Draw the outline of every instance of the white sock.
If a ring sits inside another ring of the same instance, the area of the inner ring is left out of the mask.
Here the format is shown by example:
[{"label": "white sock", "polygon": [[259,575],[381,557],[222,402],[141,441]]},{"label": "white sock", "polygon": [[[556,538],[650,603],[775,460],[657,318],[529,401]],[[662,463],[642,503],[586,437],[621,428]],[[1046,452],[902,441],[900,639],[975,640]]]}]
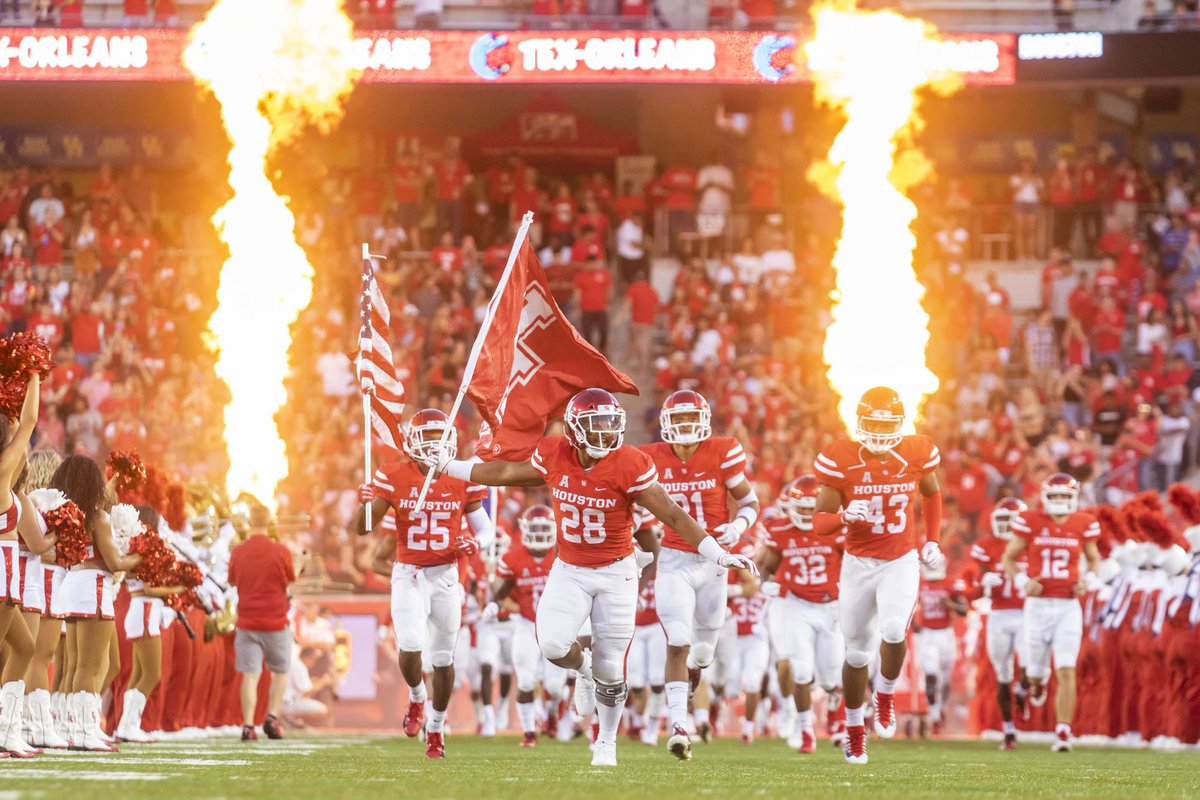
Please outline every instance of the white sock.
[{"label": "white sock", "polygon": [[496,717],[494,705],[483,705],[483,715],[482,719],[487,723],[488,722],[494,723]]},{"label": "white sock", "polygon": [[523,733],[536,732],[535,709],[533,702],[523,703],[517,702],[517,711],[520,723]]},{"label": "white sock", "polygon": [[934,703],[929,706],[929,716],[935,720],[940,720],[942,716],[941,705],[940,701]]},{"label": "white sock", "polygon": [[797,712],[797,718],[802,731],[813,732],[813,713],[811,709]]},{"label": "white sock", "polygon": [[624,707],[624,701],[617,705],[610,706],[598,703],[596,707],[599,721],[599,731],[597,735],[597,740],[607,743],[615,743]]},{"label": "white sock", "polygon": [[426,727],[428,731],[440,733],[444,730],[444,722],[446,715],[446,711],[430,710]]},{"label": "white sock", "polygon": [[705,724],[710,721],[710,709],[702,707],[694,709],[694,716],[697,726]]},{"label": "white sock", "polygon": [[582,650],[583,663],[575,669],[576,673],[586,679],[592,678],[592,655],[589,649]]},{"label": "white sock", "polygon": [[881,673],[877,676],[876,687],[876,691],[887,694],[894,694],[896,682],[896,679],[888,679]]},{"label": "white sock", "polygon": [[688,681],[670,681],[665,684],[665,692],[669,723],[672,727],[678,725],[682,727],[686,727],[688,685]]},{"label": "white sock", "polygon": [[427,699],[427,689],[424,681],[420,681],[416,686],[410,686],[410,702],[424,703]]},{"label": "white sock", "polygon": [[784,727],[788,728],[793,727],[795,721],[797,717],[798,712],[793,703],[789,702],[784,702],[780,710],[781,715]]},{"label": "white sock", "polygon": [[1017,731],[1014,720],[1003,721],[1003,732],[1006,734],[1015,734]]},{"label": "white sock", "polygon": [[1055,731],[1056,735],[1060,734],[1064,734],[1068,737],[1070,737],[1072,732],[1071,729],[1071,724],[1060,722],[1056,724]]},{"label": "white sock", "polygon": [[864,726],[864,712],[865,706],[852,707],[846,706],[846,720],[847,726]]},{"label": "white sock", "polygon": [[742,732],[743,736],[752,736],[755,729],[754,721],[749,719],[743,719],[742,724]]}]

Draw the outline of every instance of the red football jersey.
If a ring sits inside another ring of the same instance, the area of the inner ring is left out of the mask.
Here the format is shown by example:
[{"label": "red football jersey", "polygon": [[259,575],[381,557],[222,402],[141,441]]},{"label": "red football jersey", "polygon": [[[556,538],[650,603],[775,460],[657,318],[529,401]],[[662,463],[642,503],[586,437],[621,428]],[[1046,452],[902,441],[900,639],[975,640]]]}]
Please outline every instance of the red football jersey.
[{"label": "red football jersey", "polygon": [[610,453],[586,471],[580,464],[575,449],[564,436],[549,436],[541,439],[531,459],[531,466],[543,476],[550,491],[557,526],[558,557],[568,564],[584,567],[605,566],[633,553],[633,509],[635,495],[657,483],[657,473],[649,456],[637,448],[624,446]]},{"label": "red football jersey", "polygon": [[541,558],[536,557],[519,542],[514,542],[497,566],[497,577],[502,580],[512,580],[514,584],[509,597],[518,605],[520,615],[529,620],[535,620],[536,609],[555,558],[554,548],[549,549]]},{"label": "red football jersey", "polygon": [[915,520],[920,481],[939,467],[941,455],[929,436],[909,435],[883,457],[878,459],[857,442],[847,439],[838,440],[827,445],[817,456],[814,467],[821,482],[838,490],[845,504],[857,499],[869,501],[873,526],[863,531],[850,530],[846,539],[846,551],[852,555],[891,560],[897,559],[917,547]]},{"label": "red football jersey", "polygon": [[951,626],[953,618],[950,610],[943,605],[944,601],[961,596],[966,592],[966,580],[959,578],[948,578],[935,581],[921,580],[918,599],[919,617],[921,626],[928,629],[944,629]]},{"label": "red football jersey", "polygon": [[640,593],[637,612],[635,618],[635,625],[639,627],[647,625],[658,625],[660,622],[657,612],[655,598],[655,580],[650,580]]},{"label": "red football jersey", "polygon": [[1080,580],[1080,565],[1085,543],[1099,539],[1100,527],[1097,518],[1091,512],[1079,511],[1073,514],[1061,525],[1055,522],[1043,511],[1029,510],[1013,517],[1011,524],[1013,533],[1027,542],[1029,576],[1042,584],[1041,597],[1074,598],[1072,587]]},{"label": "red football jersey", "polygon": [[[712,535],[719,525],[729,522],[728,490],[743,479],[746,462],[746,456],[742,445],[733,437],[711,437],[701,443],[686,463],[681,461],[669,443],[661,442],[641,446],[642,450],[650,455],[658,472],[659,481],[670,497]],[[689,544],[673,530],[665,526],[661,547],[696,553],[696,548]]]},{"label": "red football jersey", "polygon": [[464,509],[470,503],[483,500],[488,492],[485,487],[443,475],[430,486],[423,509],[418,513],[412,512],[424,481],[424,475],[413,461],[403,460],[384,465],[375,474],[373,483],[377,496],[390,504],[396,515],[396,562],[421,566],[441,565],[456,561],[458,553],[452,546],[454,539],[461,535],[464,523]]},{"label": "red football jersey", "polygon": [[[736,621],[738,636],[763,634],[764,630],[763,625],[768,598],[760,592],[748,597],[740,594],[729,596],[728,605]],[[752,540],[744,537],[729,548],[730,552],[753,558],[757,548]],[[743,573],[730,569],[727,580],[730,585],[741,585],[743,581]]]},{"label": "red football jersey", "polygon": [[[996,610],[1005,610],[1022,609],[1025,597],[1023,592],[1016,588],[1012,579],[1008,578],[1004,569],[1003,556],[1009,542],[990,535],[982,538],[972,545],[970,556],[976,562],[979,577],[989,573],[995,573],[1004,578],[1004,584],[991,588],[991,609]],[[1018,559],[1018,565],[1023,573],[1028,567],[1027,549]]]},{"label": "red football jersey", "polygon": [[810,531],[800,531],[786,516],[773,516],[762,523],[765,530],[764,546],[780,553],[781,560],[774,579],[780,584],[782,596],[793,596],[813,603],[827,603],[838,599],[840,572],[843,552],[839,543],[819,537]]}]

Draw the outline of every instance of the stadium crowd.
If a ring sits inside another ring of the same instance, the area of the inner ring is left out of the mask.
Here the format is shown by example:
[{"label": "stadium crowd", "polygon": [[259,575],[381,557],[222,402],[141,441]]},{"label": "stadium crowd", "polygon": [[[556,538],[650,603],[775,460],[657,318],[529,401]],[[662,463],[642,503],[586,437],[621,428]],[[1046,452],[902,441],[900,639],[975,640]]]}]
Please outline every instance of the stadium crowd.
[{"label": "stadium crowd", "polygon": [[[392,344],[411,405],[448,408],[486,300],[504,263],[514,222],[526,208],[538,212],[533,237],[559,302],[589,339],[630,368],[648,396],[635,438],[654,439],[661,400],[676,388],[694,388],[713,402],[714,428],[742,441],[759,497],[773,498],[841,428],[823,374],[821,351],[831,277],[825,268],[835,231],[794,223],[784,204],[780,169],[765,152],[663,167],[644,187],[616,186],[609,170],[545,172],[512,156],[469,164],[451,141],[398,156],[389,169],[326,173],[298,192],[297,235],[317,266],[315,301],[298,324],[289,403],[279,420],[294,469],[281,490],[281,515],[310,515],[311,526],[287,535],[294,551],[308,554],[327,584],[385,593],[389,584],[371,570],[371,542],[345,536],[361,464],[345,443],[361,439],[361,417],[351,353],[358,329],[355,243],[367,239],[380,254],[379,279],[392,306]],[[1200,330],[1200,215],[1195,207],[1194,165],[1181,164],[1159,182],[1125,159],[1101,166],[1085,152],[1078,161],[1028,167],[1010,181],[1019,221],[1031,187],[1050,209],[1050,237],[1037,308],[1017,310],[995,274],[978,281],[968,273],[971,237],[956,221],[971,199],[958,180],[925,200],[918,263],[931,315],[931,357],[944,385],[922,424],[943,451],[947,500],[945,546],[953,574],[965,569],[995,499],[1007,493],[1032,498],[1046,473],[1063,470],[1081,480],[1090,499],[1118,504],[1142,490],[1163,490],[1196,464],[1199,452],[1194,363]],[[112,451],[137,451],[168,473],[190,482],[215,482],[224,469],[219,425],[224,393],[201,337],[216,289],[205,223],[165,178],[133,165],[118,174],[106,165],[90,175],[17,165],[0,176],[0,322],[5,332],[34,331],[54,346],[57,365],[44,387],[35,448],[104,458]],[[500,525],[511,531],[527,496],[513,492],[500,512]],[[464,452],[477,424],[466,411],[456,423]],[[677,267],[651,271],[653,252],[672,254]],[[1030,233],[1023,257],[1039,256],[1039,237]]]}]

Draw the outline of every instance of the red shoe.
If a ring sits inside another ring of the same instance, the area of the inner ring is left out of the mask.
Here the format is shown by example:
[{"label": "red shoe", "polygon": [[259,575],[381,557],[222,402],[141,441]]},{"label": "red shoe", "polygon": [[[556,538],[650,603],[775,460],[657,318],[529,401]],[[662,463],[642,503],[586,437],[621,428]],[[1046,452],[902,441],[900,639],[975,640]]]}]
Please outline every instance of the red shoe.
[{"label": "red shoe", "polygon": [[278,719],[273,715],[267,715],[264,721],[263,726],[264,731],[268,738],[272,740],[278,740],[283,738],[282,729]]},{"label": "red shoe", "polygon": [[701,679],[701,668],[697,667],[689,667],[688,670],[689,692],[689,699],[693,696],[697,690]]},{"label": "red shoe", "polygon": [[629,739],[633,741],[640,741],[640,738],[643,727],[641,726],[631,726],[626,729],[626,734]]},{"label": "red shoe", "polygon": [[876,692],[874,697],[875,713],[874,727],[877,735],[885,739],[890,739],[896,734],[897,724],[894,712],[894,695],[890,693]]},{"label": "red shoe", "polygon": [[943,731],[943,723],[940,718],[933,721],[931,726],[932,730],[932,734],[936,736],[940,736]]},{"label": "red shoe", "polygon": [[866,747],[866,739],[865,726],[859,725],[847,726],[847,740],[844,750],[844,758],[847,763],[856,764],[865,764],[869,762]]},{"label": "red shoe", "polygon": [[1004,751],[1016,750],[1017,740],[1016,734],[1010,733],[1005,733],[1003,742],[999,748]]},{"label": "red shoe", "polygon": [[257,741],[257,736],[256,731],[253,726],[243,726],[241,736],[241,741]]},{"label": "red shoe", "polygon": [[556,713],[550,713],[543,722],[542,729],[542,734],[550,738],[555,738],[557,733],[558,719]]},{"label": "red shoe", "polygon": [[427,732],[426,739],[426,750],[425,754],[426,758],[445,758],[445,750],[443,740],[442,732]]},{"label": "red shoe", "polygon": [[530,748],[536,747],[538,740],[538,736],[536,731],[528,731],[523,734],[523,738],[520,744],[521,747]]},{"label": "red shoe", "polygon": [[593,722],[590,727],[590,736],[589,743],[594,743],[598,740],[599,726],[598,722]]},{"label": "red shoe", "polygon": [[801,732],[802,742],[797,751],[802,754],[810,754],[815,752],[815,734],[811,731],[806,730]]},{"label": "red shoe", "polygon": [[410,702],[404,721],[404,732],[409,738],[416,737],[424,726],[425,710],[423,702]]}]

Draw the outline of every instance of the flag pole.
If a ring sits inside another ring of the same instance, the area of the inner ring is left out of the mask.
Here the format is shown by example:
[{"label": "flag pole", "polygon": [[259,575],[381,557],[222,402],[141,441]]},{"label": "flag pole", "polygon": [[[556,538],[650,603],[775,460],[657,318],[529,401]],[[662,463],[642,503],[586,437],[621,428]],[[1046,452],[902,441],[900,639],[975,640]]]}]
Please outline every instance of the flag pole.
[{"label": "flag pole", "polygon": [[[367,365],[360,363],[360,384],[363,390],[362,397],[364,447],[363,466],[363,484],[370,484],[372,480],[372,443],[371,398],[373,387],[369,388],[362,381],[362,371]],[[363,276],[362,327],[360,333],[360,341],[370,341],[370,282],[373,278],[373,268],[370,262],[369,244],[364,242],[362,246]],[[372,503],[365,503],[365,530],[369,532],[374,528]],[[363,358],[360,345],[360,362]]]},{"label": "flag pole", "polygon": [[[492,297],[488,304],[481,327],[474,342],[467,362],[464,368],[462,380],[449,414],[450,425],[445,429],[439,443],[439,451],[445,446],[468,388],[488,331],[492,323],[496,309],[508,282],[518,255],[534,217],[533,211],[527,211],[523,216],[521,224],[517,232],[505,266]],[[420,512],[433,479],[433,469],[426,473],[424,482],[412,513]]]}]

